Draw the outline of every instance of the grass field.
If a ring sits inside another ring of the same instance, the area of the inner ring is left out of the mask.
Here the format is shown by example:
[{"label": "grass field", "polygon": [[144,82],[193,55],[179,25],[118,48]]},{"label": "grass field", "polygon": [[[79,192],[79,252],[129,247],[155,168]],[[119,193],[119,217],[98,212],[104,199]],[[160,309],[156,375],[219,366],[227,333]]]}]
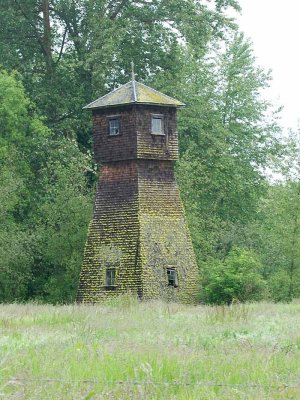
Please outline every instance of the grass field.
[{"label": "grass field", "polygon": [[75,306],[25,305],[0,305],[0,399],[134,399],[300,399],[300,303],[278,305],[263,303],[228,307],[188,306],[159,303],[140,303],[128,297],[114,303],[98,306]]}]

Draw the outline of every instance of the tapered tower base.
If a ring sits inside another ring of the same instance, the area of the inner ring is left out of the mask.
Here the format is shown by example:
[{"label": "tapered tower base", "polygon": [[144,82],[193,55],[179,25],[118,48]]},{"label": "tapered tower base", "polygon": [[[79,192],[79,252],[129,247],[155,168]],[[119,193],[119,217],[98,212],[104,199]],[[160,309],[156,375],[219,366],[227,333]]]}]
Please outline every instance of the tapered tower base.
[{"label": "tapered tower base", "polygon": [[104,164],[102,168],[97,191],[93,218],[89,229],[77,298],[78,302],[98,302],[103,299],[130,292],[142,299],[161,299],[195,304],[199,288],[198,281],[198,270],[190,237],[185,220],[184,212],[174,174],[172,161],[154,160],[130,160]]}]

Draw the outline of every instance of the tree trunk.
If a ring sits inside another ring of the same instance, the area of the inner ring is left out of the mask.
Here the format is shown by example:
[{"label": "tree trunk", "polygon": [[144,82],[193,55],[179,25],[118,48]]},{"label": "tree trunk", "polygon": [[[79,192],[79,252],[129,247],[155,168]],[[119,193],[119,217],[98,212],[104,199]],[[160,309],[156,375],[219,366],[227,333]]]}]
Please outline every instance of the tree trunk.
[{"label": "tree trunk", "polygon": [[44,31],[43,39],[44,45],[45,58],[46,58],[47,71],[51,77],[53,73],[53,64],[52,53],[51,28],[50,21],[49,4],[49,0],[42,0],[43,25]]}]

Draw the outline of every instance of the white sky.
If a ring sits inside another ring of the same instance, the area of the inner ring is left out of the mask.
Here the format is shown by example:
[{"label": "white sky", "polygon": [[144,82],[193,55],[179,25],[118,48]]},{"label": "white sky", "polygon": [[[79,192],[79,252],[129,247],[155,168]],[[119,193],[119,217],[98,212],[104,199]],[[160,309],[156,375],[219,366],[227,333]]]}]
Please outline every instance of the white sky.
[{"label": "white sky", "polygon": [[284,109],[282,112],[282,126],[285,128],[296,128],[298,119],[300,119],[300,0],[238,0],[243,10],[241,15],[235,13],[234,15],[241,30],[252,40],[253,44],[254,53],[257,59],[257,64],[267,69],[272,69],[273,80],[271,83],[271,87],[266,94],[268,98],[276,105],[283,105]]}]

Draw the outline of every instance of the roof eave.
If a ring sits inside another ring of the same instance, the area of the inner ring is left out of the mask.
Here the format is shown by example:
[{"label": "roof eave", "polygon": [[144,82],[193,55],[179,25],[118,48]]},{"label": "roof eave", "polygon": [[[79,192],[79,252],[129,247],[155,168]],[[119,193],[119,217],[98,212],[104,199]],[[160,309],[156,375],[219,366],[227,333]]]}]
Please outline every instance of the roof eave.
[{"label": "roof eave", "polygon": [[83,110],[88,110],[86,111],[100,109],[115,108],[124,106],[135,105],[143,105],[152,106],[167,107],[182,108],[186,107],[186,104],[182,103],[178,104],[155,103],[147,102],[130,102],[126,103],[121,103],[109,105],[92,106],[93,103],[88,104],[87,106],[83,107]]}]

